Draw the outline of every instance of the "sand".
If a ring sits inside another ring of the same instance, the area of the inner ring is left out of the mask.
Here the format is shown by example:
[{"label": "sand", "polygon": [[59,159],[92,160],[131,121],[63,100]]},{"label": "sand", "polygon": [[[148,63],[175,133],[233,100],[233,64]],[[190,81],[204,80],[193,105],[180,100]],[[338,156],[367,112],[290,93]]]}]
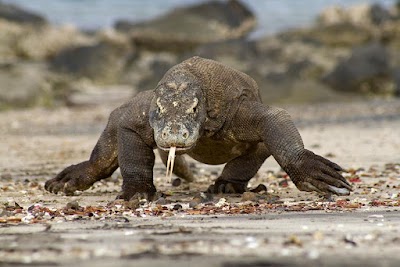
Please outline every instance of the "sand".
[{"label": "sand", "polygon": [[221,170],[223,166],[209,166],[191,161],[195,170],[196,182],[175,187],[165,181],[165,168],[157,157],[155,169],[156,187],[167,194],[164,200],[157,203],[145,203],[135,209],[127,209],[120,203],[113,202],[121,186],[121,179],[118,171],[110,178],[97,184],[87,191],[78,193],[74,196],[54,195],[43,190],[44,182],[68,165],[87,159],[102,130],[113,107],[106,106],[8,111],[0,113],[0,241],[0,261],[2,266],[23,264],[42,266],[66,266],[82,264],[89,266],[171,266],[302,266],[337,266],[341,265],[368,266],[398,266],[400,259],[400,100],[380,100],[347,103],[294,106],[285,106],[298,126],[306,147],[333,160],[350,171],[346,175],[356,189],[349,197],[332,197],[329,201],[312,193],[301,192],[289,181],[273,159],[268,159],[250,185],[266,184],[268,191],[250,195],[247,202],[239,195],[220,195],[193,208],[188,205],[200,191],[204,191]]}]

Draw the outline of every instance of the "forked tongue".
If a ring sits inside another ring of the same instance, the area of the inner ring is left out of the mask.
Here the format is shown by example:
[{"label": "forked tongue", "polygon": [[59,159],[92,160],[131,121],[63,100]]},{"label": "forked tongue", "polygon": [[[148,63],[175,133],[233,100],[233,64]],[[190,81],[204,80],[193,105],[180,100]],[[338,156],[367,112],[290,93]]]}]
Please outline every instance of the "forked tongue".
[{"label": "forked tongue", "polygon": [[172,175],[174,164],[175,157],[176,147],[170,147],[167,162],[167,170],[166,177],[168,182],[171,183],[172,179]]}]

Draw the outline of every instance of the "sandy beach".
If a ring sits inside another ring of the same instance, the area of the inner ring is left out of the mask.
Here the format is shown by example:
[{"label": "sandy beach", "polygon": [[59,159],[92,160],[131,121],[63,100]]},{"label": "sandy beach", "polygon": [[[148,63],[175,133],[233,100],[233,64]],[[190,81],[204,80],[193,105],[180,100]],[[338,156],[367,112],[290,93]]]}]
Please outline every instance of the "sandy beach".
[{"label": "sandy beach", "polygon": [[346,175],[355,188],[349,197],[332,197],[329,201],[311,193],[299,192],[287,178],[273,159],[268,159],[249,186],[253,187],[263,182],[268,191],[243,197],[239,195],[218,195],[194,207],[189,203],[216,178],[223,166],[209,166],[191,161],[196,175],[196,182],[174,187],[165,180],[165,168],[157,157],[155,169],[155,186],[166,195],[155,203],[145,203],[136,209],[126,209],[122,203],[113,202],[121,185],[121,178],[118,171],[110,178],[96,184],[89,191],[79,192],[74,196],[54,195],[43,190],[44,182],[68,165],[87,159],[105,124],[112,106],[48,109],[38,108],[0,113],[0,203],[0,236],[3,241],[0,245],[0,262],[5,266],[16,264],[35,266],[67,266],[81,264],[88,266],[107,266],[114,264],[121,266],[205,266],[302,266],[336,266],[345,264],[355,266],[397,266],[400,259],[400,133],[400,100],[377,100],[356,102],[284,106],[291,114],[302,135],[306,147],[337,162],[349,171]]}]

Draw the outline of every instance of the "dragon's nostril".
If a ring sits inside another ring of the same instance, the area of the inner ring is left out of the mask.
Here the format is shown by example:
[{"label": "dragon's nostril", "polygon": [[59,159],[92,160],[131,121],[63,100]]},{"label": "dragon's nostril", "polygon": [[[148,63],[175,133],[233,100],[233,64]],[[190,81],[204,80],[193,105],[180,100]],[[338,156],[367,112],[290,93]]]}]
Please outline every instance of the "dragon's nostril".
[{"label": "dragon's nostril", "polygon": [[189,136],[189,134],[186,130],[182,135],[184,139],[187,139]]},{"label": "dragon's nostril", "polygon": [[167,137],[167,133],[164,131],[163,130],[161,137],[164,139],[168,138]]}]

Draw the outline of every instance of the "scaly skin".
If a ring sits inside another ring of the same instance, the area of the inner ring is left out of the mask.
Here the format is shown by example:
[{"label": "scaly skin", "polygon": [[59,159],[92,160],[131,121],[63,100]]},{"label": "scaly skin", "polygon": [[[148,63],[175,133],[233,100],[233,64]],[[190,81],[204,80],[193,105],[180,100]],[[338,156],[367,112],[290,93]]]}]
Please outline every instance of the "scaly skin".
[{"label": "scaly skin", "polygon": [[110,176],[119,166],[123,177],[122,190],[118,197],[127,200],[139,197],[152,200],[157,192],[153,182],[154,151],[157,147],[164,162],[169,147],[176,146],[179,154],[176,159],[174,173],[188,181],[193,181],[193,176],[182,154],[186,154],[199,161],[208,164],[220,164],[227,163],[221,175],[207,190],[212,193],[242,193],[246,191],[248,182],[257,172],[265,160],[271,155],[289,175],[298,189],[326,194],[348,195],[352,188],[339,172],[344,170],[334,163],[305,149],[300,135],[286,110],[262,105],[257,85],[254,80],[245,74],[214,61],[197,57],[193,57],[171,68],[165,75],[154,90],[140,93],[127,103],[112,112],[107,126],[96,145],[89,160],[75,165],[69,166],[54,178],[46,182],[45,188],[49,191],[55,193],[62,191],[70,195],[76,190],[87,190],[94,182]]}]

